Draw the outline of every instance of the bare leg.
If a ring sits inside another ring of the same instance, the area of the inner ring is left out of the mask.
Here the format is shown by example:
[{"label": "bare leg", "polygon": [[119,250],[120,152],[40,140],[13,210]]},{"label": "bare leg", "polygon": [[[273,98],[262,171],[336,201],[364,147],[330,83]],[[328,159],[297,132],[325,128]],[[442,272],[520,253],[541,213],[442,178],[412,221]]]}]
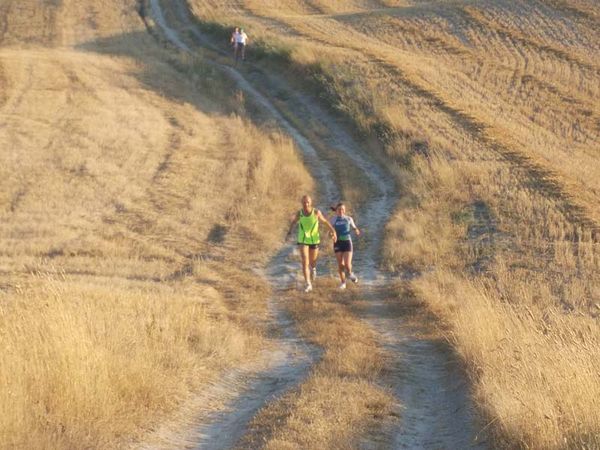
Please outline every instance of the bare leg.
[{"label": "bare leg", "polygon": [[319,252],[319,249],[317,248],[313,249],[309,249],[310,268],[313,269],[317,268],[316,267],[316,264]]},{"label": "bare leg", "polygon": [[306,245],[299,245],[302,261],[302,268],[304,279],[306,284],[310,284],[310,277],[309,254],[309,247]]},{"label": "bare leg", "polygon": [[344,264],[349,274],[353,273],[352,272],[352,260],[353,252],[349,251],[351,252],[343,252],[343,258]]},{"label": "bare leg", "polygon": [[343,258],[343,252],[335,252],[335,254],[338,264],[338,270],[341,282],[344,283],[346,279],[345,268],[345,264]]}]

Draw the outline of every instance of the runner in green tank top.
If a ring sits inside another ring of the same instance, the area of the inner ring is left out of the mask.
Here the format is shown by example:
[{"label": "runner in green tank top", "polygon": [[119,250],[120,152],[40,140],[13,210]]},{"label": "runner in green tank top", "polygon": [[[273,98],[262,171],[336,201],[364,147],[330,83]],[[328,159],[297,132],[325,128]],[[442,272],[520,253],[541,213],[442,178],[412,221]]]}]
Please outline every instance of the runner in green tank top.
[{"label": "runner in green tank top", "polygon": [[294,226],[298,225],[297,244],[301,253],[303,274],[305,282],[305,292],[310,292],[312,289],[312,282],[316,276],[316,264],[318,256],[320,239],[319,228],[319,222],[324,223],[329,229],[334,242],[337,240],[335,229],[333,227],[320,211],[312,206],[312,200],[310,196],[306,195],[302,197],[302,208],[298,211],[290,218],[291,222],[287,237],[292,233]]}]

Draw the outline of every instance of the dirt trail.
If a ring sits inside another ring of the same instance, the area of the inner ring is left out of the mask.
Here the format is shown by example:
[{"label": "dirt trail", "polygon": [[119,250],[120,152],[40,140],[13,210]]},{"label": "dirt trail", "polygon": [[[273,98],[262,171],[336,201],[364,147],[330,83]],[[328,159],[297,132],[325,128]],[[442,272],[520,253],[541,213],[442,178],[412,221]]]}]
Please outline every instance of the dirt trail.
[{"label": "dirt trail", "polygon": [[[329,133],[324,139],[329,146],[342,154],[363,170],[363,174],[376,189],[360,213],[371,230],[364,238],[362,249],[356,254],[355,263],[360,269],[362,295],[369,300],[362,317],[377,333],[388,354],[389,376],[381,382],[393,390],[403,411],[400,423],[383,431],[376,441],[392,448],[459,448],[474,447],[475,432],[466,386],[448,351],[435,342],[419,335],[419,331],[404,325],[382,293],[389,289],[389,277],[377,269],[377,257],[383,237],[384,226],[391,214],[396,198],[393,179],[381,167],[366,157],[347,129],[309,97],[296,92],[279,76],[261,73],[256,83],[285,92],[300,124],[309,119],[326,125]],[[230,448],[242,436],[249,421],[263,405],[300,383],[318,358],[318,350],[301,341],[294,331],[291,321],[275,295],[271,302],[271,328],[286,331],[273,339],[277,349],[267,356],[272,359],[265,369],[253,375],[243,388],[238,388],[227,378],[216,389],[230,390],[232,384],[236,396],[225,409],[199,419],[198,444],[200,448]],[[321,198],[332,199],[337,198],[331,170],[311,143],[240,73],[230,66],[213,63],[237,82],[239,87],[295,140],[314,176],[322,187]],[[276,288],[294,283],[298,263],[292,259],[291,250],[287,245],[271,261],[265,274]],[[182,40],[176,30],[168,25],[158,0],[150,0],[153,18],[173,45],[190,52],[192,46]],[[215,47],[191,25],[186,8],[179,1],[175,3],[178,18],[204,46]],[[363,445],[370,447],[374,444],[365,441]]]},{"label": "dirt trail", "polygon": [[[220,382],[212,386],[194,402],[199,404],[214,397],[225,397],[225,408],[206,414],[199,418],[197,428],[186,440],[204,449],[222,449],[232,447],[242,436],[250,420],[263,405],[300,383],[308,374],[309,369],[319,357],[319,350],[299,338],[294,329],[292,321],[278,301],[277,287],[289,286],[291,274],[295,273],[298,264],[289,265],[292,250],[286,246],[271,259],[266,272],[260,274],[267,277],[275,289],[274,297],[268,300],[270,321],[268,325],[274,332],[272,350],[265,351],[260,358],[264,365],[259,372],[252,372],[252,367],[233,371],[225,375]],[[325,166],[318,166],[317,153],[310,143],[283,118],[270,102],[257,91],[234,69],[216,64],[238,83],[239,87],[247,93],[279,123],[286,132],[292,136],[304,153],[308,163],[316,170],[320,170],[319,178],[331,181],[331,175]],[[190,47],[180,39],[178,33],[168,26],[158,0],[150,0],[152,15],[171,43],[185,51],[191,52]],[[330,198],[334,190],[333,182],[325,183],[323,195]]]}]

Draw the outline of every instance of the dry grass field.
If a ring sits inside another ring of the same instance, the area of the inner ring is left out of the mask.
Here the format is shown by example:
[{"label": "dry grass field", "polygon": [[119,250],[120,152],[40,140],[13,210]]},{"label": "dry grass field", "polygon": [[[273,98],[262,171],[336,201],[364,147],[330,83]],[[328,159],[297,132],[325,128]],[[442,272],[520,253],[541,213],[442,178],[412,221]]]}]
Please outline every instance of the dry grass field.
[{"label": "dry grass field", "polygon": [[298,192],[311,189],[311,181],[288,138],[259,129],[236,113],[244,107],[233,86],[199,60],[165,50],[147,33],[134,1],[74,2],[0,1],[0,352],[0,448],[121,448],[136,440],[175,411],[185,399],[229,368],[251,362],[268,344],[260,324],[267,313],[268,283],[252,275],[249,267],[263,262],[285,230],[290,202],[298,202]]},{"label": "dry grass field", "polygon": [[[0,353],[0,448],[119,448],[135,446],[176,413],[186,401],[232,368],[258,364],[260,352],[271,345],[266,326],[271,285],[255,273],[280,246],[290,210],[302,193],[317,189],[290,138],[243,117],[253,112],[233,83],[203,59],[165,46],[139,14],[144,1],[0,0]],[[263,50],[260,66],[297,80],[298,89],[312,89],[364,139],[364,147],[393,171],[400,197],[386,231],[380,263],[395,281],[396,292],[383,294],[401,308],[416,309],[449,341],[469,376],[474,401],[492,448],[600,448],[600,144],[600,6],[596,0],[187,0],[198,22],[245,27],[250,37],[249,59]],[[305,381],[256,415],[239,445],[254,448],[351,448],[397,415],[392,394],[381,385],[389,356],[363,317],[370,299],[329,293],[307,302],[290,290],[283,291],[300,336],[318,345],[324,353]],[[358,168],[322,144],[344,197],[358,208],[369,201],[369,185]],[[302,131],[319,141],[316,125]],[[325,280],[321,292],[334,289],[334,280]],[[269,51],[286,57],[268,60]],[[166,10],[177,2],[161,1]]]},{"label": "dry grass field", "polygon": [[419,272],[403,289],[415,294],[448,328],[448,337],[462,357],[473,381],[473,395],[497,446],[532,448],[600,448],[600,417],[596,399],[600,397],[600,207],[600,32],[600,8],[596,2],[568,0],[474,1],[245,1],[215,2],[196,0],[190,2],[197,18],[230,26],[242,24],[257,44],[276,47],[289,54],[290,73],[316,74],[322,94],[366,135],[378,137],[398,179],[403,196],[387,229],[384,262],[391,272]]},{"label": "dry grass field", "polygon": [[357,318],[354,309],[362,301],[368,300],[355,293],[345,297],[336,292],[334,280],[328,280],[327,293],[309,302],[303,301],[302,294],[290,292],[290,308],[302,334],[323,349],[323,356],[306,381],[299,387],[276,401],[270,403],[253,418],[249,431],[236,448],[294,449],[311,448],[325,448],[332,449],[355,448],[358,442],[370,433],[378,433],[384,421],[394,412],[394,400],[392,394],[377,382],[385,368],[386,352],[377,341],[375,333],[365,322]]}]

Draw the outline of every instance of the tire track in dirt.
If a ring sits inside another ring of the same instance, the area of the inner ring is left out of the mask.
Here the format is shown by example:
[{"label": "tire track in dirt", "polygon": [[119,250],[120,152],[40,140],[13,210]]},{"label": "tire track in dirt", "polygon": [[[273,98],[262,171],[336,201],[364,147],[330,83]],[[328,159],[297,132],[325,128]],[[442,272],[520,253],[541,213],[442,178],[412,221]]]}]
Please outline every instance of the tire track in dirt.
[{"label": "tire track in dirt", "polygon": [[[201,405],[217,398],[225,400],[225,407],[202,415],[198,420],[195,431],[190,433],[189,442],[207,449],[217,449],[230,448],[241,438],[250,420],[262,406],[297,385],[308,375],[308,371],[319,357],[320,353],[318,349],[299,338],[293,326],[293,322],[278,301],[277,286],[288,286],[290,273],[295,273],[296,263],[293,263],[293,270],[289,265],[291,249],[286,246],[276,254],[268,264],[268,268],[263,274],[275,288],[273,297],[268,300],[269,315],[266,326],[274,335],[271,341],[271,348],[263,352],[255,364],[226,373],[222,380],[203,392],[193,403]],[[316,153],[308,141],[295,130],[275,109],[266,99],[249,85],[234,69],[214,63],[218,68],[225,71],[255,102],[268,111],[295,140],[309,161],[316,159]],[[192,52],[191,48],[181,40],[177,32],[168,26],[159,2],[155,0],[150,0],[151,11],[154,19],[171,44],[186,52]],[[330,198],[334,186],[330,183],[325,185],[325,196]],[[324,179],[332,178],[322,165],[319,176]]]},{"label": "tire track in dirt", "polygon": [[[354,41],[362,43],[361,37],[355,37],[348,39],[338,39],[334,46],[357,52],[371,59],[372,63],[382,68],[391,75],[391,82],[403,86],[415,96],[426,99],[431,105],[448,116],[452,122],[456,124],[479,142],[502,157],[509,163],[522,170],[528,179],[525,183],[529,187],[558,202],[561,209],[572,222],[590,230],[594,241],[600,240],[600,219],[585,205],[579,203],[569,191],[561,177],[553,170],[544,164],[500,141],[489,136],[490,129],[487,124],[475,117],[451,105],[440,95],[411,79],[410,75],[396,64],[390,61],[383,53],[379,54],[363,46],[352,45]],[[312,32],[297,29],[292,26],[293,29],[304,37],[320,44],[331,47],[330,41],[320,37],[323,33],[328,34],[334,30],[316,29]],[[591,198],[589,193],[579,192],[585,198],[589,204],[594,204],[596,200]],[[366,42],[370,37],[362,35],[362,39]],[[281,22],[282,26],[291,27],[286,22]],[[331,14],[332,18],[346,17]],[[465,12],[465,19],[472,20]],[[378,46],[383,46],[379,41]]]},{"label": "tire track in dirt", "polygon": [[[442,448],[457,448],[472,444],[475,436],[465,383],[447,368],[452,364],[448,352],[425,340],[413,338],[408,332],[399,333],[399,321],[380,291],[389,289],[389,278],[377,270],[377,257],[383,237],[384,226],[390,215],[395,202],[394,181],[384,170],[364,156],[359,146],[347,131],[313,101],[294,91],[281,79],[271,74],[262,74],[269,89],[286,90],[294,107],[294,115],[302,121],[310,118],[326,125],[329,133],[325,139],[327,145],[341,152],[362,170],[377,191],[361,211],[362,216],[369,217],[369,227],[374,230],[365,240],[365,245],[354,261],[361,267],[363,291],[369,300],[364,318],[377,333],[390,358],[390,375],[386,381],[406,409],[403,423],[387,432],[387,443],[394,448],[421,448],[431,444]],[[273,373],[278,374],[276,369],[258,374],[255,384],[246,391],[240,393],[228,412],[219,411],[207,420],[200,433],[203,448],[226,448],[234,444],[248,421],[267,401],[264,390],[271,382]],[[252,86],[236,71],[227,66],[220,66],[225,71],[295,139],[316,179],[325,184],[325,197],[331,199],[335,190],[330,171],[309,142]],[[287,285],[295,279],[296,262],[289,263],[289,250],[283,249],[272,260],[265,276],[279,285]],[[165,22],[157,0],[152,0],[154,16],[170,40],[182,49],[190,49]],[[297,376],[284,385],[276,388],[279,395],[300,383],[303,379]],[[294,330],[288,318],[279,318],[273,325],[289,330]],[[179,19],[185,22],[189,12],[177,2]],[[188,24],[188,28],[204,44],[215,48],[196,30]],[[283,310],[274,303],[276,314],[283,314]],[[273,389],[265,393],[274,398]]]},{"label": "tire track in dirt", "polygon": [[542,2],[552,7],[560,14],[566,13],[582,21],[589,23],[591,27],[597,30],[600,26],[600,13],[595,14],[591,12],[570,3],[566,0],[539,0]]},{"label": "tire track in dirt", "polygon": [[44,1],[32,0],[22,0],[16,1],[4,0],[0,6],[0,43],[7,44],[7,43],[14,44],[32,43],[39,44],[46,46],[52,46],[56,41],[57,34],[60,30],[57,26],[56,20],[61,1],[59,0]]},{"label": "tire track in dirt", "polygon": [[6,103],[8,99],[8,81],[5,74],[5,70],[4,65],[0,59],[0,108],[2,108]]},{"label": "tire track in dirt", "polygon": [[10,96],[7,89],[7,81],[4,77],[3,86],[5,87],[3,95],[5,96],[4,104],[6,105],[6,115],[14,115],[23,102],[26,95],[31,92],[34,82],[34,74],[33,76],[35,65],[30,59],[26,64],[26,66],[23,71],[27,74],[19,79],[19,84],[17,85],[11,86]]},{"label": "tire track in dirt", "polygon": [[429,101],[434,107],[448,115],[455,123],[481,143],[503,157],[506,161],[522,170],[529,180],[529,187],[556,201],[563,212],[572,222],[580,225],[590,230],[594,241],[600,240],[600,224],[587,207],[578,204],[560,179],[559,175],[552,170],[535,161],[530,157],[489,136],[489,128],[485,123],[448,103],[438,94],[429,90],[413,81],[409,77],[404,71],[382,59],[374,60],[379,66],[384,68],[395,77],[395,82],[400,82],[416,95]]},{"label": "tire track in dirt", "polygon": [[[526,107],[531,100],[530,96],[524,101],[524,93],[534,91],[536,101],[551,108],[554,120],[570,123],[574,117],[578,117],[578,123],[583,123],[579,131],[589,142],[599,141],[598,135],[594,130],[600,118],[600,110],[586,92],[579,92],[573,95],[566,90],[564,83],[549,83],[535,75],[535,70],[525,71],[517,68],[528,66],[527,55],[518,49],[517,41],[511,40],[513,47],[506,46],[507,54],[518,53],[512,66],[502,62],[502,58],[485,60],[485,65],[475,48],[469,45],[461,45],[450,40],[440,38],[426,31],[424,27],[394,18],[390,18],[384,23],[393,25],[394,29],[401,31],[403,45],[416,48],[418,52],[433,53],[435,57],[448,60],[450,64],[461,66],[460,72],[475,84],[489,92],[496,94],[496,100],[502,98],[502,108],[519,108],[514,112],[520,115],[522,123],[526,123],[531,116],[521,108]],[[485,78],[476,77],[481,67],[492,68],[506,79],[508,89],[499,89],[498,85]],[[377,21],[357,28],[354,23],[349,25],[359,31],[367,30],[370,35],[378,35]],[[481,27],[476,30],[491,39],[494,33]],[[462,26],[467,26],[466,19],[461,17]],[[475,29],[475,24],[469,24],[470,29]],[[417,35],[417,40],[410,39]],[[535,124],[545,125],[536,121]],[[459,12],[455,11],[458,18]]]},{"label": "tire track in dirt", "polygon": [[0,43],[4,42],[5,38],[8,31],[8,21],[9,13],[11,5],[11,2],[4,2],[4,4],[0,5]]},{"label": "tire track in dirt", "polygon": [[[363,171],[364,175],[377,190],[360,210],[361,217],[368,218],[369,233],[361,238],[362,250],[356,253],[354,260],[361,273],[361,295],[366,298],[361,316],[375,330],[388,356],[389,371],[383,384],[393,390],[403,409],[401,424],[389,430],[384,430],[387,435],[384,441],[393,448],[465,448],[473,445],[475,435],[466,385],[447,349],[432,340],[417,336],[424,330],[403,325],[402,317],[386,299],[390,295],[392,278],[377,269],[386,221],[391,217],[397,198],[394,181],[386,171],[365,156],[359,145],[342,124],[338,123],[313,100],[306,96],[293,91],[286,93],[299,120],[307,123],[311,119],[327,125],[329,133],[324,139],[326,144],[342,154]],[[258,79],[269,80],[265,86],[280,92],[286,89],[285,82],[270,74],[262,74]]]},{"label": "tire track in dirt", "polygon": [[[390,82],[402,86],[414,96],[427,100],[431,106],[447,115],[451,121],[479,142],[499,155],[510,164],[521,170],[527,179],[524,184],[558,203],[559,207],[572,223],[579,225],[590,231],[592,239],[595,243],[600,240],[600,220],[588,206],[580,203],[570,193],[561,176],[554,171],[535,159],[490,136],[490,129],[486,123],[464,111],[452,105],[439,94],[423,86],[411,78],[409,74],[396,64],[392,62],[382,53],[381,55],[365,47],[351,44],[354,39],[343,39],[334,46],[359,53],[369,58],[371,63],[380,67],[390,74]],[[296,30],[305,37],[326,46],[332,46],[327,40],[304,31]],[[590,197],[589,193],[584,192],[579,189],[579,194],[585,198],[589,204],[595,204],[596,199]],[[365,41],[369,40],[368,36],[363,36]],[[380,47],[384,44],[378,43]]]},{"label": "tire track in dirt", "polygon": [[[591,99],[581,94],[576,98],[563,88],[543,80],[531,73],[522,74],[514,67],[527,66],[527,60],[525,55],[520,54],[521,61],[516,61],[512,66],[504,64],[501,60],[495,61],[486,61],[486,65],[496,68],[509,74],[518,82],[533,84],[543,91],[547,91],[556,97],[552,100],[559,100],[568,104],[587,105],[593,108],[597,107]],[[449,58],[463,58],[468,62],[473,64],[478,62],[477,52],[471,47],[466,45],[461,46],[435,36],[431,36],[416,25],[408,26],[400,20],[392,19],[392,23],[404,34],[417,35],[427,50],[440,49],[444,52],[440,55]],[[526,48],[542,51],[547,50],[547,46],[535,42],[524,37],[515,36],[491,24],[486,28],[473,17],[474,13],[469,13],[464,8],[455,12],[463,16],[464,23],[483,35],[488,35],[493,31],[513,44],[513,48],[518,47],[513,43],[520,43]],[[551,54],[558,59],[563,59],[567,63],[583,69],[588,69],[596,74],[600,74],[600,69],[581,61],[574,56],[570,56],[561,50],[552,48]],[[569,59],[561,58],[565,55]],[[467,22],[472,18],[472,22]]]},{"label": "tire track in dirt", "polygon": [[589,62],[585,61],[573,54],[568,53],[562,49],[546,44],[538,42],[533,39],[519,33],[515,30],[508,30],[486,19],[484,15],[478,12],[473,8],[469,7],[465,7],[461,9],[465,17],[474,27],[483,33],[493,31],[506,40],[519,43],[525,47],[528,47],[540,53],[545,53],[557,59],[562,60],[578,68],[583,71],[588,71],[596,75],[600,75],[600,67]]}]

